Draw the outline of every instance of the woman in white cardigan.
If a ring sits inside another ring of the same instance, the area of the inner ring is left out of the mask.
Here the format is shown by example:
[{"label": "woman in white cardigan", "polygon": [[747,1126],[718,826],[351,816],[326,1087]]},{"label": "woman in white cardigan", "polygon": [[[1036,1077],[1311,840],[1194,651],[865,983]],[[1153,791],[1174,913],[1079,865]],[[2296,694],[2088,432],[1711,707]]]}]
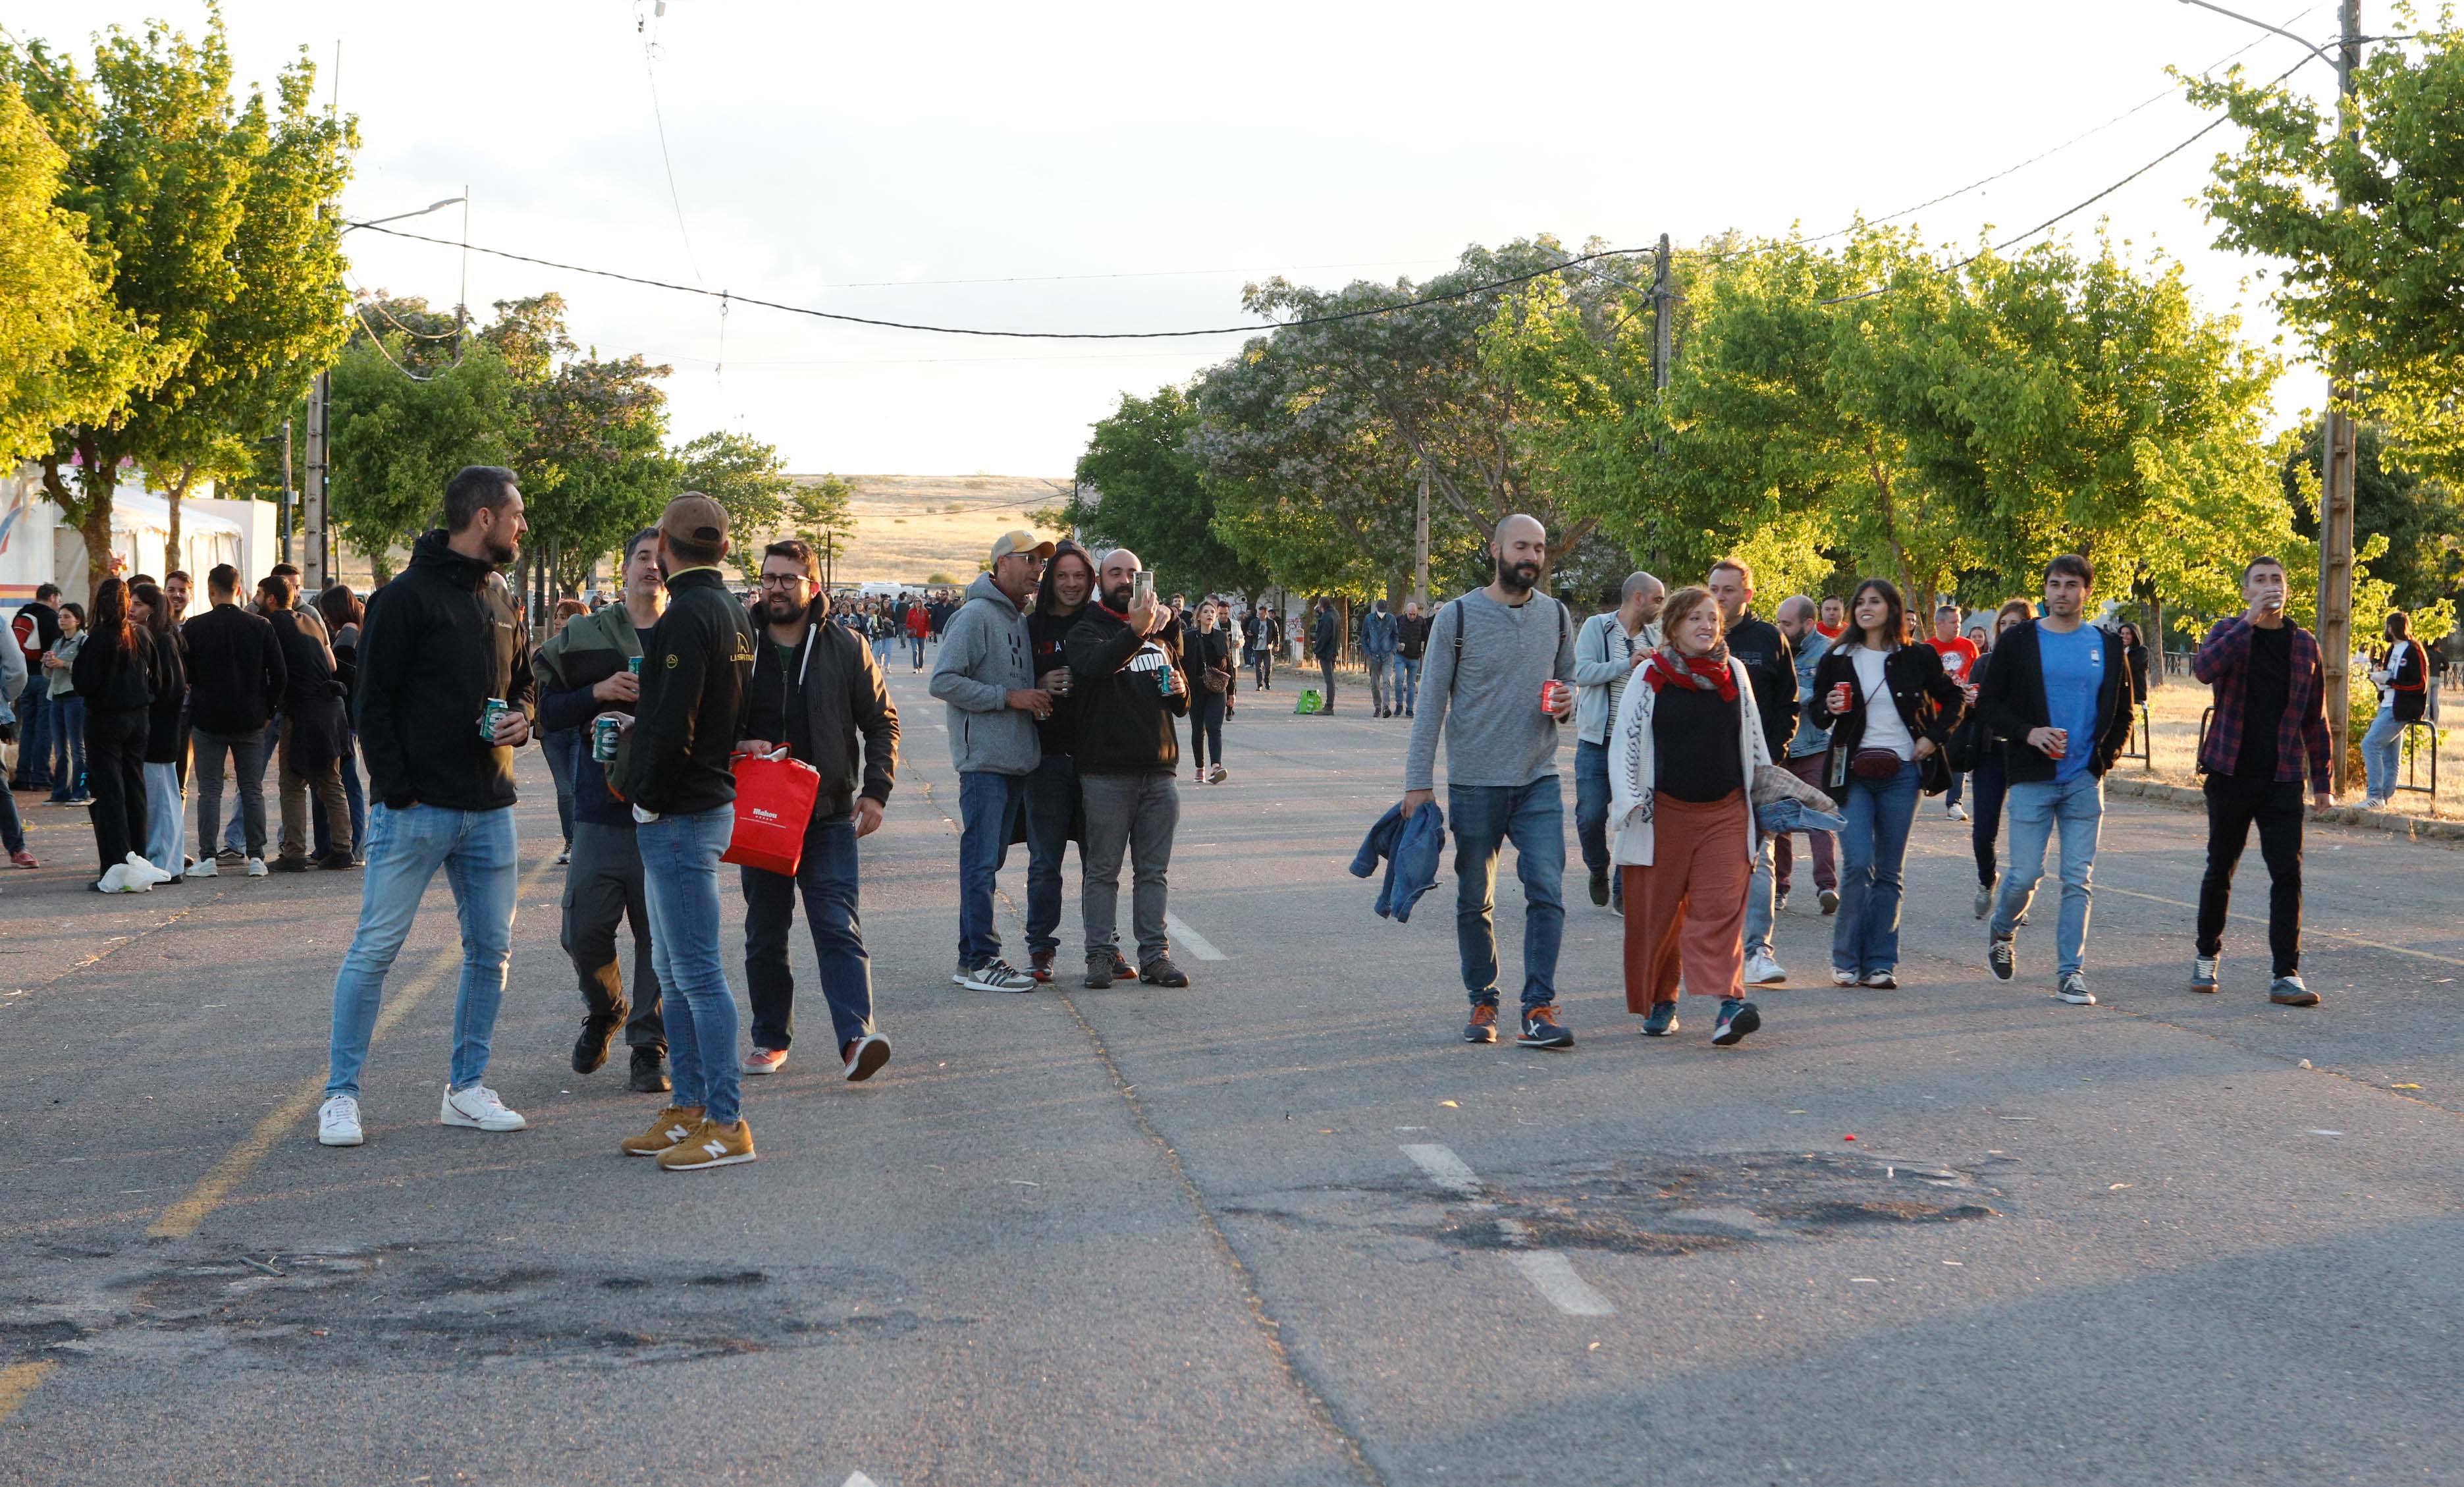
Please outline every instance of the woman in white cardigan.
[{"label": "woman in white cardigan", "polygon": [[1664,643],[1636,671],[1623,695],[1610,740],[1612,854],[1621,872],[1624,896],[1624,981],[1629,1011],[1646,1015],[1645,1035],[1674,1033],[1681,972],[1685,989],[1721,998],[1712,1042],[1729,1047],[1761,1026],[1759,1011],[1743,994],[1743,925],[1757,839],[1749,791],[1757,768],[1770,761],[1749,674],[1727,652],[1720,610],[1705,588],[1688,588],[1670,597],[1661,618]]}]

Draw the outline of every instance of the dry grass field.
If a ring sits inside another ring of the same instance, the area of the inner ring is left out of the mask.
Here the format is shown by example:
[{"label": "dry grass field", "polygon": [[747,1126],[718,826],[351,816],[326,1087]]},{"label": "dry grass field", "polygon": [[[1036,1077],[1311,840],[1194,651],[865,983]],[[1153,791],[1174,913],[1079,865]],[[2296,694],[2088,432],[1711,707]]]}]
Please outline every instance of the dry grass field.
[{"label": "dry grass field", "polygon": [[[841,477],[854,485],[852,506],[858,524],[849,547],[837,558],[833,575],[840,583],[875,581],[924,584],[938,575],[959,585],[973,580],[994,538],[1010,528],[1036,525],[1029,513],[1061,505],[1072,490],[1070,479],[981,475],[964,476],[856,475]],[[800,483],[819,482],[822,475],[794,476]]]}]

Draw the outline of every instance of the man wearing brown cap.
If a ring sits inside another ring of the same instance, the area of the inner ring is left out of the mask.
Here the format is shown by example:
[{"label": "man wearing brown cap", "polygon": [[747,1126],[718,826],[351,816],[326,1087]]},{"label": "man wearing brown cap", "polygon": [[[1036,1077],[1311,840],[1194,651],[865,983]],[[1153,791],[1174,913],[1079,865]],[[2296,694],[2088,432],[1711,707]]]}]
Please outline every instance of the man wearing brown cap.
[{"label": "man wearing brown cap", "polygon": [[955,768],[958,774],[961,832],[957,984],[972,989],[1023,992],[1035,990],[1036,980],[1003,962],[993,912],[994,881],[1023,809],[1026,780],[1041,760],[1036,722],[1052,712],[1052,697],[1034,682],[1032,639],[1023,613],[1055,544],[1016,529],[993,543],[987,570],[968,588],[966,604],[948,620],[929,690],[948,705],[948,729]]},{"label": "man wearing brown cap", "polygon": [[653,964],[666,1004],[673,1098],[646,1133],[622,1143],[627,1154],[655,1158],[664,1170],[694,1170],[755,1161],[752,1134],[738,1108],[737,1013],[720,952],[719,861],[733,832],[736,790],[731,757],[745,729],[747,686],[755,658],[751,615],[732,598],[717,565],[728,550],[727,517],[715,499],[688,492],[670,502],[658,522],[657,554],[671,598],[645,648],[635,724],[627,731],[609,777],[612,788],[631,804],[650,923]]}]

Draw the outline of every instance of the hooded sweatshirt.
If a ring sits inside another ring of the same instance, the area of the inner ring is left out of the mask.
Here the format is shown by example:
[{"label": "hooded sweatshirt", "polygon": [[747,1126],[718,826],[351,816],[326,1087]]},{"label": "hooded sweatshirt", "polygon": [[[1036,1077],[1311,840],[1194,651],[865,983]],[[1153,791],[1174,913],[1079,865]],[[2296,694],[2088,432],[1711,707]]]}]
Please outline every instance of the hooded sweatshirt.
[{"label": "hooded sweatshirt", "polygon": [[1173,773],[1180,758],[1174,719],[1187,713],[1189,691],[1185,673],[1177,692],[1164,696],[1161,677],[1180,667],[1180,627],[1168,621],[1150,635],[1140,637],[1117,612],[1099,603],[1089,604],[1068,634],[1065,652],[1075,679],[1077,768],[1082,775]]},{"label": "hooded sweatshirt", "polygon": [[531,718],[535,688],[528,633],[508,586],[494,565],[452,551],[444,529],[433,529],[419,538],[404,573],[374,590],[366,602],[354,702],[371,796],[394,810],[419,804],[467,810],[498,810],[514,805],[513,748],[482,740],[478,724],[487,700],[498,698]]},{"label": "hooded sweatshirt", "polygon": [[978,771],[1017,776],[1032,773],[1042,758],[1033,717],[1007,704],[1008,692],[1034,688],[1032,642],[1023,612],[985,572],[969,585],[966,603],[946,623],[930,687],[931,695],[946,702],[954,768],[962,773]]}]

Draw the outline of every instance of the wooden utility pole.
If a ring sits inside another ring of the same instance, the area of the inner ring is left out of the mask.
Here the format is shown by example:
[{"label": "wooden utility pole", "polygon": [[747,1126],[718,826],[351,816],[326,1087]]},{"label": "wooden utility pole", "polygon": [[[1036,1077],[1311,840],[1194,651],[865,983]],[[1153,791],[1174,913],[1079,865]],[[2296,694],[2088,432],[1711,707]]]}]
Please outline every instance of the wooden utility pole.
[{"label": "wooden utility pole", "polygon": [[330,373],[321,369],[314,375],[309,395],[305,483],[301,513],[302,549],[297,561],[302,571],[303,593],[319,593],[328,585],[327,501],[327,477],[329,458],[328,417],[330,395]]},{"label": "wooden utility pole", "polygon": [[1677,298],[1671,277],[1671,246],[1668,234],[1662,233],[1659,237],[1654,255],[1654,275],[1651,296],[1654,306],[1654,338],[1653,362],[1656,386],[1662,390],[1668,387],[1671,375],[1673,338],[1673,303]]},{"label": "wooden utility pole", "polygon": [[[2346,765],[2350,701],[2348,677],[2353,637],[2351,606],[2354,543],[2356,433],[2351,411],[2354,391],[2349,352],[2341,344],[2330,349],[2329,396],[2322,438],[2319,523],[2320,569],[2317,601],[2317,636],[2321,653],[2333,789],[2340,793],[2350,786]],[[2343,33],[2337,55],[2340,126],[2348,136],[2358,130],[2358,111],[2352,97],[2361,50],[2359,0],[2341,0]],[[2346,205],[2340,189],[2339,207]]]},{"label": "wooden utility pole", "polygon": [[1415,573],[1412,596],[1425,610],[1429,603],[1428,589],[1430,474],[1425,458],[1419,462],[1415,534]]}]

